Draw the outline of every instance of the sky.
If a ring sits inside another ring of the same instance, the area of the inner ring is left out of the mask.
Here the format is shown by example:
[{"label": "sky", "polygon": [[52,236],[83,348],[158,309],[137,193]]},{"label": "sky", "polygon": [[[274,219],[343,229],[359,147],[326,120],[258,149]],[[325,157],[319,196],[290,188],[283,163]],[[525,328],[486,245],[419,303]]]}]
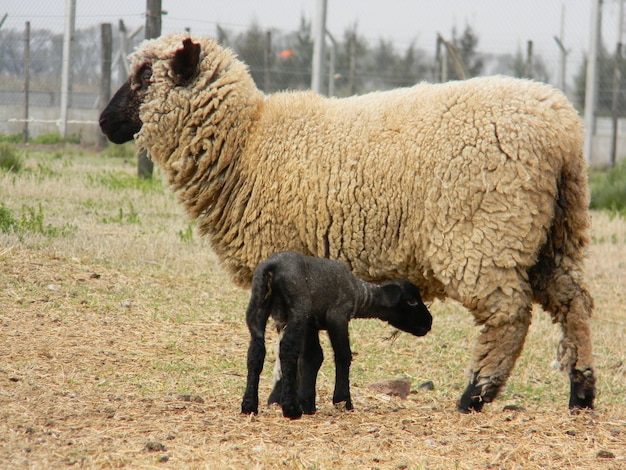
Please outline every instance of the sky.
[{"label": "sky", "polygon": [[[380,38],[392,41],[397,50],[402,50],[412,43],[418,48],[434,54],[437,33],[450,40],[454,27],[460,34],[469,24],[479,37],[478,49],[482,52],[495,54],[525,52],[527,40],[533,40],[533,52],[543,57],[555,80],[560,52],[553,36],[561,36],[568,51],[568,75],[576,73],[588,49],[592,0],[327,0],[327,29],[337,38],[342,38],[345,31],[356,24],[358,33],[374,46]],[[317,0],[162,0],[162,8],[168,13],[163,16],[162,31],[166,33],[190,28],[192,34],[215,36],[217,24],[233,32],[245,31],[254,21],[263,29],[273,28],[283,32],[297,30],[302,16],[315,23]],[[121,17],[129,29],[145,23],[146,0],[76,0],[77,28],[105,22],[117,23]],[[4,27],[23,28],[24,21],[31,21],[31,28],[40,27],[62,30],[66,0],[49,0],[42,2],[31,0],[1,0],[0,5],[0,17],[8,12]],[[618,27],[617,22],[618,0],[604,0],[603,27],[605,43],[611,52],[615,49]],[[565,27],[561,34],[561,21]]]}]

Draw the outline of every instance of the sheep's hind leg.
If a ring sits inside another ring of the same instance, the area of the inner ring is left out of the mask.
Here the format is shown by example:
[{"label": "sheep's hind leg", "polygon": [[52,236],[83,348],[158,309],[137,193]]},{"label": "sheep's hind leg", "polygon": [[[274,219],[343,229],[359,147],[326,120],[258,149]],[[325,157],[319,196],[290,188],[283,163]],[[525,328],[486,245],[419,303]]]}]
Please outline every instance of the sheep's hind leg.
[{"label": "sheep's hind leg", "polygon": [[589,313],[591,309],[590,303],[585,303],[585,297],[581,296],[571,300],[567,313],[559,317],[563,332],[563,336],[558,349],[558,359],[563,370],[567,370],[569,374],[570,386],[569,409],[593,408],[593,403],[595,396],[595,378],[591,363],[591,344],[590,327],[588,321]]},{"label": "sheep's hind leg", "polygon": [[[496,397],[506,382],[522,350],[531,320],[530,302],[527,295],[516,289],[508,296],[499,289],[490,296],[483,308],[474,312],[477,320],[483,327],[474,348],[471,365],[471,375],[470,382],[461,397],[457,405],[458,411],[464,413],[482,410],[484,403],[489,403]],[[506,312],[513,312],[512,316]]]},{"label": "sheep's hind leg", "polygon": [[328,325],[328,332],[334,354],[335,364],[335,387],[333,395],[333,404],[338,404],[345,401],[345,410],[353,410],[353,405],[351,401],[349,373],[352,357],[349,341],[348,322],[339,322],[337,323]]},{"label": "sheep's hind leg", "polygon": [[563,337],[559,344],[558,351],[558,359],[562,369],[568,371],[570,383],[569,409],[593,408],[595,394],[595,378],[592,366],[592,350],[589,320],[593,309],[593,300],[580,275],[581,269],[568,258],[562,257],[559,267],[555,267],[552,258],[541,258],[539,263],[530,271],[530,277],[535,297],[552,316],[554,322],[559,322],[563,332]]},{"label": "sheep's hind leg", "polygon": [[246,313],[246,320],[250,332],[251,338],[248,350],[247,361],[247,380],[246,387],[241,406],[241,412],[245,414],[258,413],[258,390],[260,375],[262,371],[266,353],[265,342],[265,328],[268,317],[268,313],[257,307],[253,298]]},{"label": "sheep's hind leg", "polygon": [[315,402],[316,400],[316,383],[317,375],[323,361],[323,353],[319,339],[319,331],[315,328],[307,328],[305,336],[303,350],[299,361],[300,379],[298,398],[303,410],[303,414],[314,414],[316,410]]}]

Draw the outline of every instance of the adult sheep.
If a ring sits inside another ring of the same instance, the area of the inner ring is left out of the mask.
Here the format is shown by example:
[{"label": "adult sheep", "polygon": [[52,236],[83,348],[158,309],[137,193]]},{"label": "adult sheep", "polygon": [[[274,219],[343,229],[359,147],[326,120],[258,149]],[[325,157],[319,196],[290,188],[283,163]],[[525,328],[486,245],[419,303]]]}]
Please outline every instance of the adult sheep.
[{"label": "adult sheep", "polygon": [[198,232],[208,236],[217,255],[239,285],[249,286],[255,265],[275,251],[288,250],[341,260],[358,276],[373,282],[404,277],[418,286],[425,300],[450,296],[470,310],[481,329],[470,363],[469,383],[458,403],[459,412],[479,411],[498,394],[520,355],[531,320],[531,303],[538,302],[564,330],[558,356],[571,381],[569,408],[592,408],[595,391],[589,323],[593,302],[584,280],[583,267],[590,223],[582,126],[576,111],[560,92],[544,84],[499,76],[436,85],[420,84],[413,87],[332,100],[309,92],[286,92],[265,96],[255,85],[245,65],[230,50],[209,39],[175,34],[144,42],[131,57],[131,75],[102,113],[99,126],[112,142],[121,143],[133,139],[159,164],[189,216],[198,219]]}]

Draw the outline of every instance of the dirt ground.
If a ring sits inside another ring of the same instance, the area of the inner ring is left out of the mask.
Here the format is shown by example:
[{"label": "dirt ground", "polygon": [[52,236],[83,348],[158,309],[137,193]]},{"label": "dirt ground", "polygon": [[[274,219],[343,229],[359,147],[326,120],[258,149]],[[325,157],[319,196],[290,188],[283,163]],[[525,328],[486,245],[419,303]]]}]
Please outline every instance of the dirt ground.
[{"label": "dirt ground", "polygon": [[[597,409],[572,415],[567,409],[568,378],[552,365],[560,333],[545,314],[536,311],[523,355],[501,397],[478,414],[459,415],[454,404],[464,387],[463,375],[475,331],[469,314],[456,305],[438,302],[431,306],[434,318],[433,331],[421,339],[404,334],[390,340],[391,328],[374,321],[353,321],[350,330],[355,357],[352,370],[354,412],[335,409],[331,403],[333,379],[332,354],[324,343],[326,358],[318,383],[318,414],[293,421],[284,419],[278,408],[262,406],[258,416],[243,416],[238,412],[245,383],[245,358],[248,336],[243,317],[249,293],[232,286],[205,244],[196,240],[187,243],[179,230],[185,223],[170,196],[158,193],[149,207],[135,206],[142,223],[110,223],[112,217],[85,204],[55,210],[54,202],[43,206],[53,225],[71,219],[78,229],[67,241],[32,237],[21,241],[5,235],[0,241],[0,468],[143,468],[202,469],[206,468],[555,469],[626,469],[626,343],[625,320],[626,222],[594,213],[594,237],[587,268],[597,307],[592,322],[598,388]],[[104,198],[88,190],[57,189],[53,197],[40,182],[38,194],[18,183],[0,193],[10,207],[19,207],[18,201],[57,198],[57,203]],[[411,379],[411,393],[405,400],[376,393],[368,384],[399,376]],[[268,330],[268,357],[261,384],[261,402],[269,395],[272,363],[272,335]],[[119,198],[148,199],[139,191]],[[435,389],[423,391],[419,384],[431,380]],[[176,220],[174,228],[161,220]]]}]

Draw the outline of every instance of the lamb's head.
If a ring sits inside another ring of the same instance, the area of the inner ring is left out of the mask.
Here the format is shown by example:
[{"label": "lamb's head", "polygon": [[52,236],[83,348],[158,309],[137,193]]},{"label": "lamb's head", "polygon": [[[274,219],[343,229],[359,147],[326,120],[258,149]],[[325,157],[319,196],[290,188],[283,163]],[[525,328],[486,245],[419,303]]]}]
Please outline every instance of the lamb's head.
[{"label": "lamb's head", "polygon": [[382,284],[375,293],[375,300],[381,319],[398,329],[412,334],[416,336],[424,336],[430,331],[432,324],[432,317],[428,309],[422,300],[417,286],[405,280],[395,280]]},{"label": "lamb's head", "polygon": [[[172,86],[184,85],[192,79],[198,70],[201,46],[187,37],[172,41],[172,36],[144,42],[139,50],[130,56],[131,62],[131,73],[128,79],[115,94],[101,114],[99,121],[102,131],[112,142],[120,144],[132,140],[135,134],[141,130],[142,124],[140,116],[141,105],[148,98],[150,86],[155,80],[168,76]],[[156,63],[168,70],[160,70],[161,74],[155,73]],[[176,50],[166,46],[170,43],[176,44]]]}]

